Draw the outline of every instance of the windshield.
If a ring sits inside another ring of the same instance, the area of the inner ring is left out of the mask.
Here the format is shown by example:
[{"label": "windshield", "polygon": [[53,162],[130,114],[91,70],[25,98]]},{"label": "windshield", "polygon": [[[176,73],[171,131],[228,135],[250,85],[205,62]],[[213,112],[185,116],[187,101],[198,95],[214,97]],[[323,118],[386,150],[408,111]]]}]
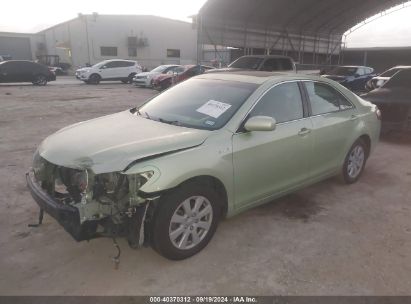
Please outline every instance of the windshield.
[{"label": "windshield", "polygon": [[245,101],[259,85],[255,84],[221,80],[199,79],[189,79],[157,96],[144,105],[139,110],[140,114],[145,118],[176,125],[199,129],[214,130],[218,129],[224,126]]},{"label": "windshield", "polygon": [[248,69],[257,70],[263,60],[263,58],[253,57],[241,57],[239,58],[229,65],[230,68],[235,68]]},{"label": "windshield", "polygon": [[337,67],[333,69],[329,72],[329,75],[346,76],[352,76],[357,72],[357,68],[355,67]]},{"label": "windshield", "polygon": [[163,66],[159,66],[152,70],[150,71],[153,72],[158,72],[160,73],[167,69],[167,66],[161,65]]},{"label": "windshield", "polygon": [[106,64],[108,62],[104,61],[102,62],[100,62],[92,66],[92,68],[100,68]]},{"label": "windshield", "polygon": [[396,68],[392,69],[386,71],[379,75],[381,77],[391,77],[397,73],[400,69]]},{"label": "windshield", "polygon": [[411,81],[411,69],[403,69],[398,72],[388,81],[382,86],[385,88],[403,87],[405,88],[409,87],[409,85]]}]

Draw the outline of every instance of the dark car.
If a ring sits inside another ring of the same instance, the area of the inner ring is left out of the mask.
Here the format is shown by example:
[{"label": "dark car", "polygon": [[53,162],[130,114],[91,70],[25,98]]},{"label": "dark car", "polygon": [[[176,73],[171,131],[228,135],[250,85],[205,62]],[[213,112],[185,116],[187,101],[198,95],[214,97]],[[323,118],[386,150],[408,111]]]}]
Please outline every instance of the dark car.
[{"label": "dark car", "polygon": [[361,96],[363,98],[377,105],[381,112],[382,116],[382,132],[387,133],[391,131],[411,131],[411,89],[410,85],[411,81],[411,69],[404,69],[399,71],[381,87]]},{"label": "dark car", "polygon": [[339,83],[354,92],[364,91],[365,85],[370,79],[376,76],[374,69],[370,67],[360,66],[340,66],[331,70],[326,74],[321,76],[333,80]]},{"label": "dark car", "polygon": [[278,55],[247,55],[239,58],[230,64],[227,68],[217,69],[208,72],[208,73],[223,72],[234,72],[250,70],[271,72],[282,71],[296,71],[295,63],[291,57]]},{"label": "dark car", "polygon": [[56,80],[56,76],[47,66],[30,61],[15,60],[0,62],[0,83],[28,82],[31,82],[35,85],[46,85],[48,81],[52,81]]},{"label": "dark car", "polygon": [[215,69],[212,67],[201,65],[184,65],[186,66],[177,67],[174,71],[167,74],[161,74],[153,78],[152,82],[153,88],[157,90],[162,91],[174,85],[175,84],[190,78],[194,76],[202,74],[206,71]]},{"label": "dark car", "polygon": [[366,84],[365,89],[368,91],[370,91],[383,86],[386,82],[398,72],[401,70],[406,69],[410,69],[411,67],[411,66],[398,66],[391,68],[388,70],[369,80]]}]

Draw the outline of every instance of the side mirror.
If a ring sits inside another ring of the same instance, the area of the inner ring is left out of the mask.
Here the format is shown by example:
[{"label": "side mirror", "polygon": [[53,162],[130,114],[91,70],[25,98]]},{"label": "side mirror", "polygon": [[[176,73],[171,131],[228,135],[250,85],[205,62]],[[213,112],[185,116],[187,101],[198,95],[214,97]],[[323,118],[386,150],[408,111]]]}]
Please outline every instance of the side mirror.
[{"label": "side mirror", "polygon": [[244,127],[247,131],[271,131],[275,130],[276,126],[276,122],[274,118],[267,116],[254,116],[250,118],[249,118],[245,124]]},{"label": "side mirror", "polygon": [[354,73],[354,77],[357,78],[360,76],[360,75],[356,73],[355,75]]},{"label": "side mirror", "polygon": [[100,68],[102,69],[107,69],[107,66],[105,65]]}]

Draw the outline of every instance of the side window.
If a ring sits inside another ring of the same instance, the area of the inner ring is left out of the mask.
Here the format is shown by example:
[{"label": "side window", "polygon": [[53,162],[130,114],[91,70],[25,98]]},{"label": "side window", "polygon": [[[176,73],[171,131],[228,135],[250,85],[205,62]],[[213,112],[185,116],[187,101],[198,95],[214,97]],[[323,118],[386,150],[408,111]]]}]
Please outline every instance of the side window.
[{"label": "side window", "polygon": [[313,82],[305,82],[306,87],[310,101],[312,113],[312,115],[318,115],[347,109],[352,108],[352,104],[340,93],[333,88],[326,84]]},{"label": "side window", "polygon": [[298,84],[296,82],[286,83],[278,85],[267,92],[258,102],[249,116],[269,116],[274,118],[277,123],[285,122],[303,118],[303,107],[302,100]]},{"label": "side window", "polygon": [[293,70],[293,66],[291,60],[284,58],[280,60],[281,68],[279,69],[284,70]]},{"label": "side window", "polygon": [[106,68],[117,68],[121,66],[122,66],[121,62],[115,61],[110,61],[112,62],[107,62],[109,63],[105,64]]},{"label": "side window", "polygon": [[358,68],[356,74],[359,74],[357,75],[362,76],[366,74],[364,68]]},{"label": "side window", "polygon": [[261,69],[263,71],[270,71],[268,72],[280,70],[279,64],[279,60],[274,58],[270,58],[272,59],[267,59],[264,63]]},{"label": "side window", "polygon": [[176,67],[173,71],[176,73],[181,73],[186,69],[183,67]]}]

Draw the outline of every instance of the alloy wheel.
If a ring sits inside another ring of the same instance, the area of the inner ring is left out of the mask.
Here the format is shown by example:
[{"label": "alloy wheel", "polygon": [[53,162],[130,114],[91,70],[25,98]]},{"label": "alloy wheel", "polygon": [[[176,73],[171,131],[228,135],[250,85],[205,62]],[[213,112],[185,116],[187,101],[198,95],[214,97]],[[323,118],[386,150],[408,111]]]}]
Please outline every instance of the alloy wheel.
[{"label": "alloy wheel", "polygon": [[354,179],[360,174],[364,164],[365,158],[365,153],[364,148],[360,145],[356,145],[352,150],[349,156],[348,160],[347,173],[349,177]]},{"label": "alloy wheel", "polygon": [[169,227],[169,237],[172,244],[177,248],[181,250],[187,250],[196,246],[205,238],[211,227],[213,218],[213,209],[209,200],[203,196],[193,196],[183,201],[176,209],[171,219]]}]

